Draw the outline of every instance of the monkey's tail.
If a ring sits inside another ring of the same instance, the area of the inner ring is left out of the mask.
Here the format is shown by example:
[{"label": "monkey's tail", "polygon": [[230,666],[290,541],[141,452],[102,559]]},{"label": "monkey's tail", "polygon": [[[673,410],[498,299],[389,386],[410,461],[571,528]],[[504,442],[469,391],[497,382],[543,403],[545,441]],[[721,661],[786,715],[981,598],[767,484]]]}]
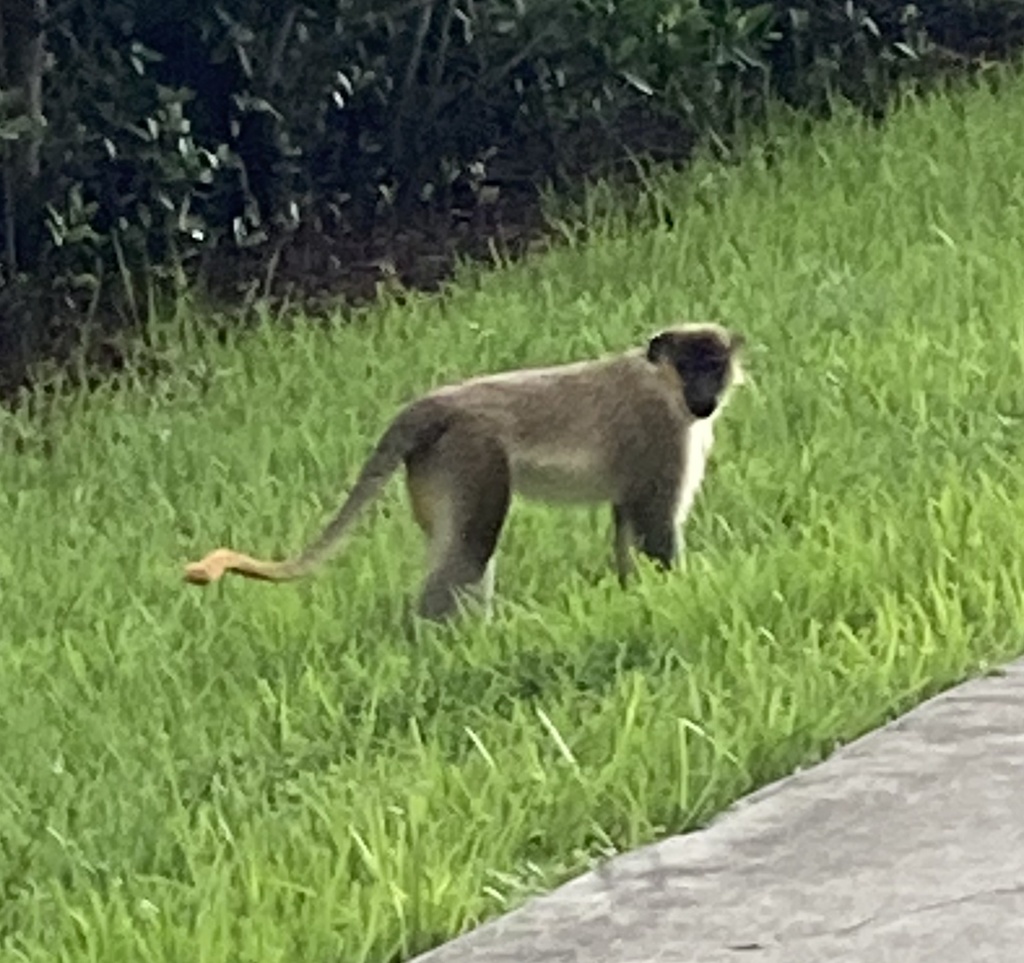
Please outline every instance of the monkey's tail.
[{"label": "monkey's tail", "polygon": [[281,561],[262,560],[227,548],[218,548],[199,561],[185,566],[185,580],[193,584],[207,584],[217,580],[227,572],[234,572],[248,578],[277,582],[298,579],[310,573],[330,557],[360,513],[378,497],[385,484],[409,456],[430,449],[448,429],[448,418],[429,401],[421,400],[410,405],[398,414],[380,439],[361,471],[349,495],[318,536],[294,558]]}]

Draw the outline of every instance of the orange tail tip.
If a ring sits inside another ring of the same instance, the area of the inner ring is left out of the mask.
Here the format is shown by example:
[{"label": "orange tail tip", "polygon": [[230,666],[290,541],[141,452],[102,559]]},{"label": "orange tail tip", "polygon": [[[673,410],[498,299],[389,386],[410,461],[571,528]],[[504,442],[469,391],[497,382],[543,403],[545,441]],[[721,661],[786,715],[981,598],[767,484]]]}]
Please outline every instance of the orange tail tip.
[{"label": "orange tail tip", "polygon": [[219,580],[237,558],[237,552],[222,547],[212,551],[199,561],[186,565],[184,578],[189,584],[204,585]]}]

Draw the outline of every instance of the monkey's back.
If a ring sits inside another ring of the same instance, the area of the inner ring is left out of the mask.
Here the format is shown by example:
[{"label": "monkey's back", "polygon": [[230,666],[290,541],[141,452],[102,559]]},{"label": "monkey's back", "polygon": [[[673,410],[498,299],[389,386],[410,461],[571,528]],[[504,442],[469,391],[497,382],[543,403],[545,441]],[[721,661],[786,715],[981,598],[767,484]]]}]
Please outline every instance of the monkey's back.
[{"label": "monkey's back", "polygon": [[621,493],[624,479],[634,477],[641,464],[665,458],[667,448],[681,445],[687,421],[680,391],[660,368],[648,362],[641,352],[636,351],[611,358],[487,375],[437,389],[423,399],[448,410],[452,419],[471,419],[500,438],[510,460],[513,488],[525,497],[551,501],[593,502],[617,500]]}]

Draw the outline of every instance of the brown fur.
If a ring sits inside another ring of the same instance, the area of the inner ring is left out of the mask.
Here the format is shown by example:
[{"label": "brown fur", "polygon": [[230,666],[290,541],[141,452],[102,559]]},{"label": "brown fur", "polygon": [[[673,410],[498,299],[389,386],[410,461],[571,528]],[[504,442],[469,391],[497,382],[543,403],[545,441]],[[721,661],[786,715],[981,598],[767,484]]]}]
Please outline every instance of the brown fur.
[{"label": "brown fur", "polygon": [[413,516],[429,542],[429,570],[420,595],[419,613],[440,620],[452,614],[465,593],[481,592],[489,602],[494,556],[513,492],[544,501],[609,502],[614,507],[616,567],[623,583],[634,568],[630,553],[634,547],[669,568],[678,554],[677,534],[702,478],[714,420],[732,384],[742,379],[737,355],[743,339],[716,325],[690,325],[659,332],[645,348],[594,361],[484,376],[440,388],[404,407],[390,424],[358,476],[351,494],[318,538],[294,560],[265,561],[222,547],[185,568],[186,582],[208,585],[228,572],[266,581],[284,581],[305,576],[324,560],[391,475],[404,464]]}]

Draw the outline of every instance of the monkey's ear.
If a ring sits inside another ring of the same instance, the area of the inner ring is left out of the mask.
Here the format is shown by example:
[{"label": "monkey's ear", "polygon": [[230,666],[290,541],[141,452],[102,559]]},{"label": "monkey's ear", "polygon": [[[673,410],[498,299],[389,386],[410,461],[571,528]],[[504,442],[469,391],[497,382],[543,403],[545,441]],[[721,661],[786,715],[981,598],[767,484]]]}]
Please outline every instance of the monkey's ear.
[{"label": "monkey's ear", "polygon": [[646,356],[648,361],[652,363],[656,363],[664,357],[671,341],[671,335],[667,332],[660,332],[652,337],[648,343]]},{"label": "monkey's ear", "polygon": [[736,332],[731,332],[729,340],[729,350],[730,354],[735,354],[742,350],[747,345],[747,339],[743,334]]}]

